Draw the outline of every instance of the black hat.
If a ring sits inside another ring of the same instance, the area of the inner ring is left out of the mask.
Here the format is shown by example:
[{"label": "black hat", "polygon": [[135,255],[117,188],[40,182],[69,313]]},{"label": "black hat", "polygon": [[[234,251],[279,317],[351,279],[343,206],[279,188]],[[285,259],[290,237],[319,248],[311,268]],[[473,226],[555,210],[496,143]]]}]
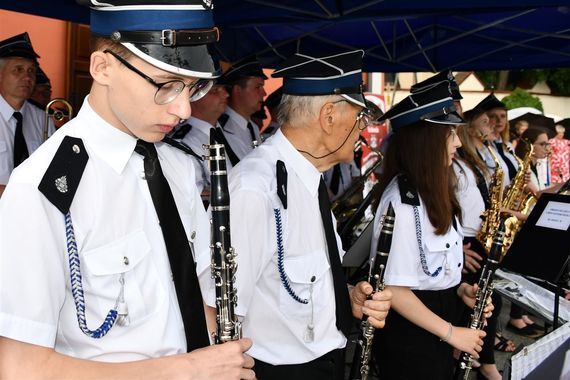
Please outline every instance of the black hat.
[{"label": "black hat", "polygon": [[340,95],[350,102],[362,107],[366,107],[363,91],[362,78],[362,58],[365,51],[358,50],[343,53],[319,57],[312,56],[297,53],[279,65],[271,76],[284,78],[283,85],[283,94],[306,96]]},{"label": "black hat", "polygon": [[51,86],[51,84],[50,80],[42,69],[38,65],[36,73],[36,85],[47,85]]},{"label": "black hat", "polygon": [[424,90],[410,95],[394,106],[381,117],[379,121],[389,119],[393,130],[395,132],[404,127],[415,123],[422,120],[432,123],[439,124],[452,124],[450,125],[464,124],[464,120],[456,112],[451,93],[449,82],[445,81]]},{"label": "black hat", "polygon": [[276,90],[269,94],[265,100],[265,104],[270,110],[280,105],[283,93],[282,86]]},{"label": "black hat", "polygon": [[453,100],[456,101],[463,99],[463,98],[459,90],[459,87],[451,70],[445,70],[423,81],[411,86],[410,91],[412,94],[426,89],[431,87],[444,81],[448,81],[449,82]]},{"label": "black hat", "polygon": [[28,33],[24,31],[24,33],[11,37],[0,42],[0,58],[17,57],[25,58],[31,60],[36,61],[39,56],[34,50],[31,43]]},{"label": "black hat", "polygon": [[237,63],[233,65],[226,71],[222,75],[218,80],[218,84],[223,84],[230,85],[236,82],[238,79],[246,77],[259,77],[263,79],[268,79],[263,70],[261,63],[254,57],[248,57],[248,58]]},{"label": "black hat", "polygon": [[211,1],[191,0],[136,0],[132,1],[122,0],[107,0],[103,2],[95,0],[76,0],[79,4],[91,6],[91,30],[94,35],[108,38],[120,43],[135,55],[158,68],[179,75],[210,79],[219,77],[219,71],[208,51],[208,45],[219,40],[219,31],[214,25]]},{"label": "black hat", "polygon": [[492,109],[499,108],[503,109],[507,109],[506,105],[502,102],[492,93],[486,97],[479,103],[477,104],[475,108],[478,108],[486,112]]}]

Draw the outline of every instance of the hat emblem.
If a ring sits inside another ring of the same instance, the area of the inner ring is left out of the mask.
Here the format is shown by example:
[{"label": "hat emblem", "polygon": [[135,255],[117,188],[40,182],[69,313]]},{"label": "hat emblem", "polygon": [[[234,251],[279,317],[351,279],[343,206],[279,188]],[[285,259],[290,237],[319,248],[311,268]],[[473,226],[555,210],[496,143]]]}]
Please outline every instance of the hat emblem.
[{"label": "hat emblem", "polygon": [[55,179],[55,185],[58,191],[62,193],[66,193],[68,190],[67,179],[65,175]]}]

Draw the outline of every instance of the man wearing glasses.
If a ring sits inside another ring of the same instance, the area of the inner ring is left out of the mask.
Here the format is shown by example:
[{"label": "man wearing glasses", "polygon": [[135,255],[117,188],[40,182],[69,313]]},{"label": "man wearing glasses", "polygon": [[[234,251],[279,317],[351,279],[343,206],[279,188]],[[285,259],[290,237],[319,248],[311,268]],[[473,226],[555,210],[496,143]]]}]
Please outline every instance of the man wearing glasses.
[{"label": "man wearing glasses", "polygon": [[194,1],[178,1],[157,6],[156,2],[92,1],[83,0],[91,9],[91,29],[94,35],[90,66],[93,83],[90,92],[77,116],[63,127],[34,154],[14,171],[0,205],[0,379],[55,378],[86,379],[254,379],[253,360],[244,354],[252,343],[246,339],[211,347],[206,321],[211,323],[216,314],[204,305],[201,288],[206,289],[210,281],[209,224],[195,185],[193,165],[185,154],[161,142],[164,136],[191,114],[190,102],[201,98],[211,87],[217,73],[205,44],[218,41],[218,30],[214,27],[210,6]]},{"label": "man wearing glasses", "polygon": [[372,300],[364,301],[373,288],[363,281],[349,291],[341,268],[342,250],[340,240],[335,231],[327,191],[321,174],[337,163],[353,160],[353,148],[361,130],[376,117],[366,108],[362,88],[362,50],[327,57],[293,56],[278,67],[272,76],[285,78],[279,116],[280,129],[235,166],[230,175],[232,243],[237,253],[238,269],[236,276],[238,299],[236,313],[243,317],[243,333],[255,342],[248,353],[256,359],[255,371],[258,379],[343,379],[344,356],[343,352],[354,317],[360,318],[364,311],[376,327],[382,327],[389,307],[391,296],[386,292],[375,294]]}]

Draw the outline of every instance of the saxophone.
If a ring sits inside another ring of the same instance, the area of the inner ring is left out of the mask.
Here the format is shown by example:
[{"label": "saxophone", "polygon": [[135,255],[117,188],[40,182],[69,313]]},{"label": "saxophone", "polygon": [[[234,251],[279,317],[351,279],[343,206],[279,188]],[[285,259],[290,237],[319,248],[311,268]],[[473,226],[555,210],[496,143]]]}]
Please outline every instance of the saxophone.
[{"label": "saxophone", "polygon": [[237,266],[236,259],[236,254],[230,240],[230,199],[227,178],[225,149],[223,144],[217,144],[213,134],[210,137],[210,145],[203,146],[209,150],[209,155],[204,158],[208,161],[211,174],[211,191],[210,195],[211,219],[211,273],[215,283],[216,303],[216,330],[213,336],[215,344],[241,339],[241,323],[238,319],[235,310],[237,303],[237,293],[234,285]]},{"label": "saxophone", "polygon": [[[382,229],[378,241],[377,252],[369,272],[368,281],[373,287],[373,294],[380,291],[384,290],[385,286],[384,281],[384,274],[387,261],[391,246],[393,229],[394,229],[395,215],[392,204],[390,203],[386,212],[382,218]],[[370,368],[371,349],[374,336],[375,329],[368,321],[368,316],[364,315],[360,324],[360,332],[359,337],[356,343],[353,362],[350,373],[349,380],[364,380],[368,379]]]},{"label": "saxophone", "polygon": [[490,206],[481,214],[482,223],[481,227],[476,236],[477,240],[484,246],[487,252],[490,251],[493,241],[493,237],[499,226],[501,218],[501,209],[503,202],[503,183],[504,173],[501,167],[498,159],[488,142],[484,142],[485,145],[492,157],[495,164],[495,171],[490,181],[489,188]]},{"label": "saxophone", "polygon": [[[503,203],[503,208],[528,214],[536,201],[536,196],[530,192],[525,190],[525,177],[532,161],[534,150],[533,144],[526,140],[527,149],[522,160],[515,156],[519,164],[519,169],[507,191]],[[522,226],[523,222],[515,216],[511,216],[505,220],[505,232],[504,251],[508,250],[513,241],[515,236]]]},{"label": "saxophone", "polygon": [[[482,270],[481,276],[478,282],[478,288],[474,308],[470,319],[469,328],[479,330],[483,328],[484,318],[484,311],[487,301],[493,292],[493,281],[496,269],[498,269],[499,261],[502,256],[505,227],[504,221],[500,219],[498,227],[493,237],[493,241],[487,261]],[[462,352],[460,356],[460,360],[456,369],[454,380],[468,380],[472,366],[473,358],[469,353]]]}]

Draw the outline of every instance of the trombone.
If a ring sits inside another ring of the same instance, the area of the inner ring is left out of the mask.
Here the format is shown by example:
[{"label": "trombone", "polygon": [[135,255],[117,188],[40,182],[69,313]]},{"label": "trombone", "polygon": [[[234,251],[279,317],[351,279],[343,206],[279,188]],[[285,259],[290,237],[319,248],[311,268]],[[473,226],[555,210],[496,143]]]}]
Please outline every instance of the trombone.
[{"label": "trombone", "polygon": [[[70,103],[66,100],[62,98],[55,98],[48,103],[45,108],[45,119],[43,135],[43,139],[44,143],[48,138],[49,130],[49,120],[51,116],[55,121],[60,121],[66,118],[69,120],[73,117],[73,109]],[[65,107],[65,111],[57,108],[52,109],[51,106],[57,103],[62,103]]]}]

